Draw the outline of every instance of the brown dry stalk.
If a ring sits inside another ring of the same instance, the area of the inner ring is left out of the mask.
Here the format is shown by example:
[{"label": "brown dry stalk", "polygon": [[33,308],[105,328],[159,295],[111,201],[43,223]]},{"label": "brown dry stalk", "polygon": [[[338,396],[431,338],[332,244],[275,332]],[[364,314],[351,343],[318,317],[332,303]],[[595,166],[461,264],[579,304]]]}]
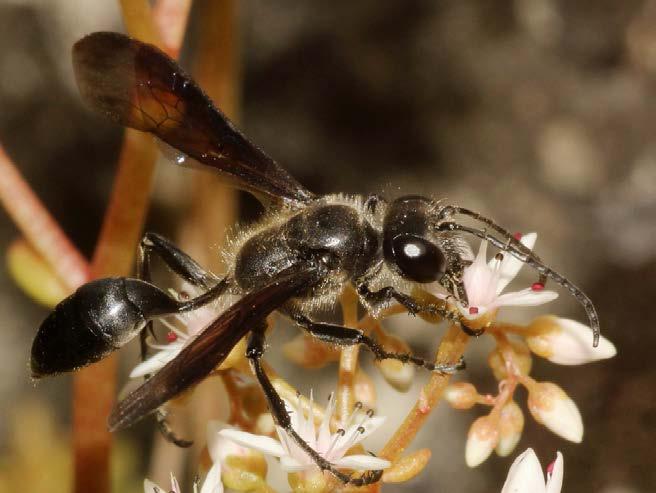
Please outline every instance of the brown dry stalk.
[{"label": "brown dry stalk", "polygon": [[[197,3],[194,13],[196,38],[191,47],[194,56],[191,72],[198,83],[219,108],[233,121],[238,119],[240,70],[238,55],[238,43],[237,3],[233,0],[212,0]],[[191,174],[191,180],[188,184],[191,203],[182,205],[188,207],[179,237],[181,247],[202,265],[215,272],[223,272],[220,253],[224,249],[226,233],[234,224],[237,214],[236,191],[222,182],[220,177],[211,172],[199,170]],[[227,416],[221,415],[222,405],[228,398],[226,391],[217,378],[195,390],[193,410],[190,406],[184,417],[190,425],[191,437],[200,448],[205,442],[207,422],[213,419],[225,420]],[[155,475],[163,473],[154,460],[150,469]],[[191,463],[189,473],[194,474],[198,465]],[[160,0],[162,4],[171,2],[167,0]],[[197,449],[189,455],[194,458]]]},{"label": "brown dry stalk", "polygon": [[2,147],[0,145],[0,201],[12,219],[30,244],[50,266],[65,286],[72,291],[89,279],[89,268],[87,262],[71,242],[22,176]]},{"label": "brown dry stalk", "polygon": [[[139,241],[148,204],[157,151],[152,137],[132,130],[126,130],[113,188],[90,270],[93,278],[129,274],[132,268],[136,245]],[[106,420],[116,395],[116,380],[117,358],[112,355],[97,364],[76,373],[73,383],[73,411],[74,489],[75,493],[106,493],[110,491],[109,464],[111,445],[111,437],[107,429]],[[124,21],[130,34],[144,41],[159,44],[148,1],[121,0]],[[178,21],[184,25],[186,17]]]}]

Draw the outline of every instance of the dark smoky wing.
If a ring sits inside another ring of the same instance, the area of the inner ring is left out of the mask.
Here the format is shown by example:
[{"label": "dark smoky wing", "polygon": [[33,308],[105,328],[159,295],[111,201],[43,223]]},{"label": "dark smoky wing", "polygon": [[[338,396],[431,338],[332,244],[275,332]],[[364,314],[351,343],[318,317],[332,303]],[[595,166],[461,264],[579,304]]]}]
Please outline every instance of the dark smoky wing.
[{"label": "dark smoky wing", "polygon": [[76,43],[73,49],[73,64],[78,86],[83,99],[93,108],[112,120],[125,126],[151,133],[195,160],[220,172],[237,186],[253,193],[264,200],[291,202],[306,202],[314,196],[273,160],[241,134],[191,78],[169,57],[155,46],[137,41],[119,33],[99,32],[87,36]]},{"label": "dark smoky wing", "polygon": [[318,282],[320,275],[316,269],[311,267],[291,267],[282,273],[264,288],[246,295],[228,309],[209,325],[170,362],[138,388],[116,405],[109,418],[109,427],[111,431],[129,426],[146,415],[154,411],[165,402],[198,383],[208,375],[224,360],[235,345],[257,324],[299,292]]}]

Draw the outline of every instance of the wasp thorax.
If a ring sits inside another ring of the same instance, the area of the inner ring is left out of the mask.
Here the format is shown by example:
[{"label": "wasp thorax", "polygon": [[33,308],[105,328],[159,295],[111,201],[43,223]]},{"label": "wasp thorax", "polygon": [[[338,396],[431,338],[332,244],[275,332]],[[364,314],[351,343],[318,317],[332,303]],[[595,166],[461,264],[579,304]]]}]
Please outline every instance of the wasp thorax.
[{"label": "wasp thorax", "polygon": [[439,280],[445,272],[447,262],[446,257],[438,245],[431,237],[430,226],[434,212],[434,205],[432,201],[426,198],[414,195],[401,197],[393,202],[389,207],[384,220],[383,245],[385,260],[391,268],[405,278],[414,281],[422,283],[429,283]]}]

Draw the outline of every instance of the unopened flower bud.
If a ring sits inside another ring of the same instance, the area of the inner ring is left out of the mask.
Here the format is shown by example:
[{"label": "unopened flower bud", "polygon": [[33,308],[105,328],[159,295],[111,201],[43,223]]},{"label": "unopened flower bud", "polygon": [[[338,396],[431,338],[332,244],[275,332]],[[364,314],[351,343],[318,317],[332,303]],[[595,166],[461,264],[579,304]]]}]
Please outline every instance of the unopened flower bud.
[{"label": "unopened flower bud", "polygon": [[587,326],[573,320],[549,316],[543,316],[535,319],[528,328],[525,339],[532,351],[536,354],[547,359],[553,363],[565,365],[578,365],[615,356],[616,348],[609,340],[602,336],[597,347],[593,347],[591,343],[592,337],[592,330]]},{"label": "unopened flower bud", "polygon": [[247,337],[243,337],[233,348],[223,362],[218,366],[217,370],[226,370],[235,367],[245,358],[247,343]]},{"label": "unopened flower bud", "polygon": [[365,371],[360,368],[358,368],[354,382],[354,391],[355,399],[363,404],[364,407],[371,409],[375,409],[377,401],[377,396],[375,386],[373,381],[369,375]]},{"label": "unopened flower bud", "polygon": [[255,423],[254,432],[259,435],[270,435],[275,432],[275,422],[270,412],[266,412],[260,414],[257,418]]},{"label": "unopened flower bud", "polygon": [[[405,364],[398,360],[391,359],[376,360],[376,365],[387,382],[398,391],[403,392],[407,391],[413,382],[415,374],[415,367],[411,364]],[[389,335],[384,338],[383,349],[389,352],[400,353],[409,353],[412,351],[406,342],[395,336]]]},{"label": "unopened flower bud", "polygon": [[491,415],[479,417],[470,428],[466,444],[465,454],[466,464],[472,468],[477,466],[484,462],[490,455],[498,443],[499,437],[498,419]]},{"label": "unopened flower bud", "polygon": [[580,413],[576,405],[559,386],[549,382],[537,382],[528,387],[529,392],[528,403],[529,410],[535,419],[556,434],[572,442],[581,443],[583,435],[583,425]]},{"label": "unopened flower bud", "polygon": [[393,462],[390,468],[386,469],[383,474],[382,479],[383,483],[400,483],[408,481],[420,473],[426,466],[431,456],[431,450],[424,448],[403,457]]},{"label": "unopened flower bud", "polygon": [[306,334],[299,334],[293,339],[283,345],[283,354],[292,362],[304,368],[311,369],[316,369],[324,367],[328,363],[338,360],[339,356],[339,350],[332,346],[322,342]]},{"label": "unopened flower bud", "polygon": [[325,474],[317,470],[303,473],[290,473],[288,476],[288,481],[293,493],[325,493],[329,491],[330,484]]},{"label": "unopened flower bud", "polygon": [[498,455],[504,457],[510,455],[519,441],[524,427],[524,417],[522,411],[514,400],[511,400],[504,405],[500,412],[499,423],[499,442],[495,450]]},{"label": "unopened flower bud", "polygon": [[479,395],[473,384],[466,382],[459,382],[447,386],[444,395],[445,400],[455,409],[468,409],[475,405],[479,397]]},{"label": "unopened flower bud", "polygon": [[496,379],[500,381],[508,378],[507,365],[507,361],[504,355],[506,351],[510,353],[510,356],[517,372],[523,375],[529,375],[532,365],[532,359],[530,351],[527,345],[522,340],[514,340],[504,347],[497,345],[493,351],[488,355],[488,363],[491,368]]}]

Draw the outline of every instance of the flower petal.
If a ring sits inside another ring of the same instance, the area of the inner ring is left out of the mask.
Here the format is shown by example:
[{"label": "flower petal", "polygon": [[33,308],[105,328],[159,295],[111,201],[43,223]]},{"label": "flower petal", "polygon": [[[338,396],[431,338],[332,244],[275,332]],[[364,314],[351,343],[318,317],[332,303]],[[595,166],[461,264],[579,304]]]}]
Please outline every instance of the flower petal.
[{"label": "flower petal", "polygon": [[258,450],[263,453],[279,457],[286,455],[286,453],[280,442],[270,437],[252,434],[244,431],[229,429],[224,429],[219,432],[219,435],[229,439],[240,445]]},{"label": "flower petal", "polygon": [[463,282],[467,295],[469,305],[478,307],[487,305],[495,299],[496,295],[496,288],[498,280],[498,272],[493,270],[487,265],[486,261],[487,241],[482,241],[476,258],[473,263],[466,268],[463,273]]},{"label": "flower petal", "polygon": [[171,471],[170,475],[171,487],[172,493],[181,493],[181,490],[178,482],[173,473]]},{"label": "flower petal", "polygon": [[138,378],[146,375],[155,373],[158,371],[176,356],[177,356],[182,347],[181,345],[174,350],[167,349],[158,352],[149,358],[137,365],[131,372],[129,376],[131,378]]},{"label": "flower petal", "polygon": [[221,481],[221,466],[220,462],[215,462],[208,472],[200,491],[200,493],[223,493],[224,489],[223,484]]},{"label": "flower petal", "polygon": [[[352,447],[365,439],[383,425],[387,418],[383,416],[374,416],[362,422],[357,422],[349,427],[341,437],[339,437],[331,455],[333,457],[339,457],[343,455]],[[364,433],[359,430],[360,427],[364,428]]]},{"label": "flower petal", "polygon": [[378,470],[385,469],[391,466],[390,462],[384,459],[368,455],[348,455],[334,462],[336,466],[348,468],[356,470]]},{"label": "flower petal", "polygon": [[[499,280],[497,286],[497,295],[515,278],[522,267],[524,263],[509,253],[505,253],[503,261],[501,262]],[[537,234],[533,232],[523,235],[520,241],[523,245],[532,250],[537,238]]]},{"label": "flower petal", "polygon": [[560,493],[562,488],[563,479],[564,473],[564,464],[563,457],[560,451],[558,451],[557,456],[550,474],[548,472],[547,476],[546,493]]},{"label": "flower petal", "polygon": [[558,297],[558,293],[549,290],[541,291],[534,291],[529,288],[520,291],[503,294],[497,298],[494,304],[496,307],[509,306],[535,306],[544,304],[554,300]]},{"label": "flower petal", "polygon": [[336,401],[335,394],[331,392],[328,404],[326,408],[322,422],[320,425],[317,440],[317,446],[319,450],[327,450],[331,443],[330,422],[335,409]]},{"label": "flower petal", "polygon": [[285,455],[280,458],[280,465],[282,469],[286,472],[299,472],[310,469],[317,466],[313,464],[304,464],[298,461],[292,457]]},{"label": "flower petal", "polygon": [[165,490],[155,483],[147,479],[144,479],[144,493],[165,493]]},{"label": "flower petal", "polygon": [[546,493],[543,473],[539,462],[532,448],[531,447],[517,457],[511,466],[505,483],[502,489],[501,493]]}]

